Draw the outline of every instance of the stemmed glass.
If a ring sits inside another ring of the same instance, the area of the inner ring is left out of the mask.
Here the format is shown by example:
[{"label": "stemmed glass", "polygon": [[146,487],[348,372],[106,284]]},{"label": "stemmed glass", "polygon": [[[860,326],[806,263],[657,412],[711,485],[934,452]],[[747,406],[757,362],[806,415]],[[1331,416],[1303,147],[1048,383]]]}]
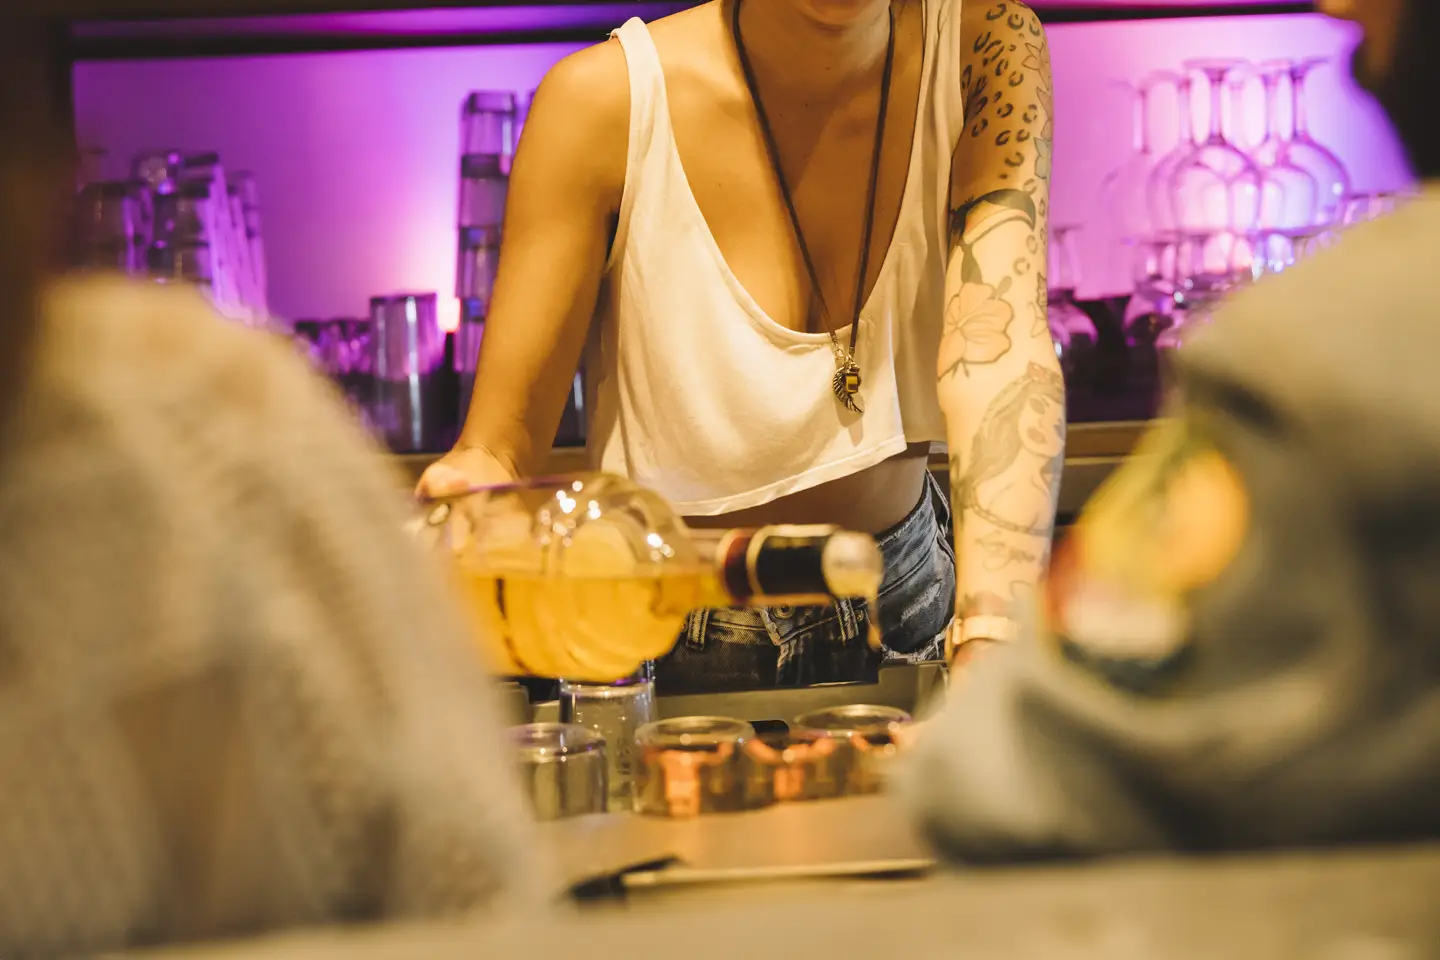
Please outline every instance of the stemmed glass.
[{"label": "stemmed glass", "polygon": [[1193,82],[1189,76],[1167,72],[1156,72],[1145,81],[1152,85],[1167,83],[1174,87],[1176,94],[1177,140],[1173,148],[1160,159],[1151,172],[1147,186],[1151,226],[1156,236],[1174,239],[1178,226],[1175,219],[1171,183],[1173,173],[1196,150],[1192,113]]},{"label": "stemmed glass", "polygon": [[1154,233],[1148,193],[1149,178],[1159,160],[1152,148],[1149,114],[1150,96],[1155,83],[1154,78],[1147,78],[1137,85],[1120,83],[1129,95],[1132,120],[1132,148],[1124,162],[1107,175],[1100,186],[1103,208],[1107,212],[1110,231],[1107,251],[1113,265],[1130,272],[1135,256],[1141,252],[1136,241]]},{"label": "stemmed glass", "polygon": [[1047,296],[1050,303],[1047,316],[1058,343],[1065,341],[1076,354],[1085,354],[1094,347],[1096,329],[1089,315],[1076,303],[1076,289],[1080,284],[1080,269],[1077,265],[1074,236],[1081,227],[1067,226],[1054,226],[1050,228],[1054,236],[1050,244],[1051,262],[1050,275],[1052,279]]},{"label": "stemmed glass", "polygon": [[1280,82],[1289,75],[1289,63],[1282,61],[1269,61],[1259,66],[1258,71],[1264,94],[1265,137],[1252,149],[1252,155],[1266,173],[1262,188],[1260,222],[1260,239],[1262,254],[1257,260],[1255,275],[1279,272],[1293,262],[1295,239],[1314,226],[1319,214],[1319,186],[1310,172],[1293,161],[1286,147],[1293,141],[1293,129],[1282,129],[1279,102]]},{"label": "stemmed glass", "polygon": [[1313,138],[1308,129],[1305,89],[1306,78],[1316,68],[1328,62],[1327,58],[1318,57],[1297,60],[1288,64],[1288,73],[1291,84],[1293,133],[1281,152],[1286,161],[1303,169],[1311,175],[1317,186],[1317,205],[1315,225],[1323,227],[1338,223],[1351,188],[1349,175],[1344,165],[1336,155]]},{"label": "stemmed glass", "polygon": [[1259,225],[1262,173],[1255,163],[1226,137],[1224,91],[1227,78],[1244,63],[1236,59],[1186,61],[1185,72],[1199,72],[1207,78],[1210,94],[1209,134],[1171,174],[1171,193],[1177,226],[1189,248],[1189,268],[1184,281],[1191,298],[1206,298],[1224,291],[1234,282],[1241,267],[1249,268],[1248,239]]}]

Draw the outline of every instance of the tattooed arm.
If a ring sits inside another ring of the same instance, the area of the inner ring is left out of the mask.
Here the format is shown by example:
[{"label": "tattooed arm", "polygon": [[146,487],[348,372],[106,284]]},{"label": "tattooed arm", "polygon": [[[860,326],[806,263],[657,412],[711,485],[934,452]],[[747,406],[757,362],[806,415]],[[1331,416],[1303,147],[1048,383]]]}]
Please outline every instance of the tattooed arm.
[{"label": "tattooed arm", "polygon": [[965,4],[962,15],[962,77],[966,122],[953,157],[946,304],[937,367],[939,399],[946,416],[958,570],[957,615],[1017,616],[1016,603],[1033,588],[1045,564],[1052,532],[1065,438],[1064,388],[1046,318],[1047,221],[1052,132],[1049,50],[1038,17],[1021,2]]}]

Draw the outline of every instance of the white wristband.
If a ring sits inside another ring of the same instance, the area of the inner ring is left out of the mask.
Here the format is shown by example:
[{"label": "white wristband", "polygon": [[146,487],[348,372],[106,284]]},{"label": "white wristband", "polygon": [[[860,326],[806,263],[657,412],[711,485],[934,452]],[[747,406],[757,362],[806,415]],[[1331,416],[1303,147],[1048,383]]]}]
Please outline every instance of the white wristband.
[{"label": "white wristband", "polygon": [[978,639],[1006,642],[1013,640],[1018,634],[1018,624],[1010,618],[993,615],[978,615],[964,618],[960,623],[960,636],[957,643],[962,644]]}]

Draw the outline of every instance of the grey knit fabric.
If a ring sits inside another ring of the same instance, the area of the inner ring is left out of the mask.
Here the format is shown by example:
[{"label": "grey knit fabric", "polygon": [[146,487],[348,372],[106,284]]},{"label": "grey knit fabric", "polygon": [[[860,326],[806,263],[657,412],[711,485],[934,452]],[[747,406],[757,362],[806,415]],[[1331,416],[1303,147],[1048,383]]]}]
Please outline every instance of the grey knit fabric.
[{"label": "grey knit fabric", "polygon": [[432,562],[403,537],[401,487],[329,390],[282,341],[218,321],[194,294],[109,279],[60,283],[48,299],[31,380],[0,437],[0,957],[10,958],[199,939],[312,923],[445,914],[538,899],[542,880],[527,860],[528,825],[507,764],[497,700]]},{"label": "grey knit fabric", "polygon": [[[1209,850],[1440,838],[1440,390],[1433,371],[1440,352],[1440,310],[1432,289],[1440,267],[1440,189],[1432,186],[1402,211],[1349,232],[1337,246],[1237,296],[1177,357],[1173,424],[1156,429],[1192,431],[1234,468],[1249,504],[1244,539],[1217,575],[1183,595],[1183,643],[1172,657],[1077,655],[1073,633],[1040,634],[979,661],[960,682],[912,756],[902,788],[913,813],[947,856],[970,861],[1165,850]],[[1139,477],[1158,503],[1169,497],[1158,456],[1131,460],[1118,477]],[[1135,637],[1138,617],[1121,602],[1091,621],[1091,633]],[[1142,513],[1156,542],[1178,547],[1165,508]],[[1223,519],[1211,510],[1204,524],[1178,525],[1190,542]]]}]

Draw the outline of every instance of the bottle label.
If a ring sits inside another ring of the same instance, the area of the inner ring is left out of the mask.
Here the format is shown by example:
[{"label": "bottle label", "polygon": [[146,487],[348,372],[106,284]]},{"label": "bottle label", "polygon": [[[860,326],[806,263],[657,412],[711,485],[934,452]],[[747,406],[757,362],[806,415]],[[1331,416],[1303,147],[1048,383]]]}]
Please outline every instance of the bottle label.
[{"label": "bottle label", "polygon": [[725,586],[737,603],[760,605],[783,603],[797,605],[830,603],[831,599],[825,576],[823,560],[826,545],[835,528],[823,526],[774,526],[753,530],[735,530],[728,533],[720,551]]}]

